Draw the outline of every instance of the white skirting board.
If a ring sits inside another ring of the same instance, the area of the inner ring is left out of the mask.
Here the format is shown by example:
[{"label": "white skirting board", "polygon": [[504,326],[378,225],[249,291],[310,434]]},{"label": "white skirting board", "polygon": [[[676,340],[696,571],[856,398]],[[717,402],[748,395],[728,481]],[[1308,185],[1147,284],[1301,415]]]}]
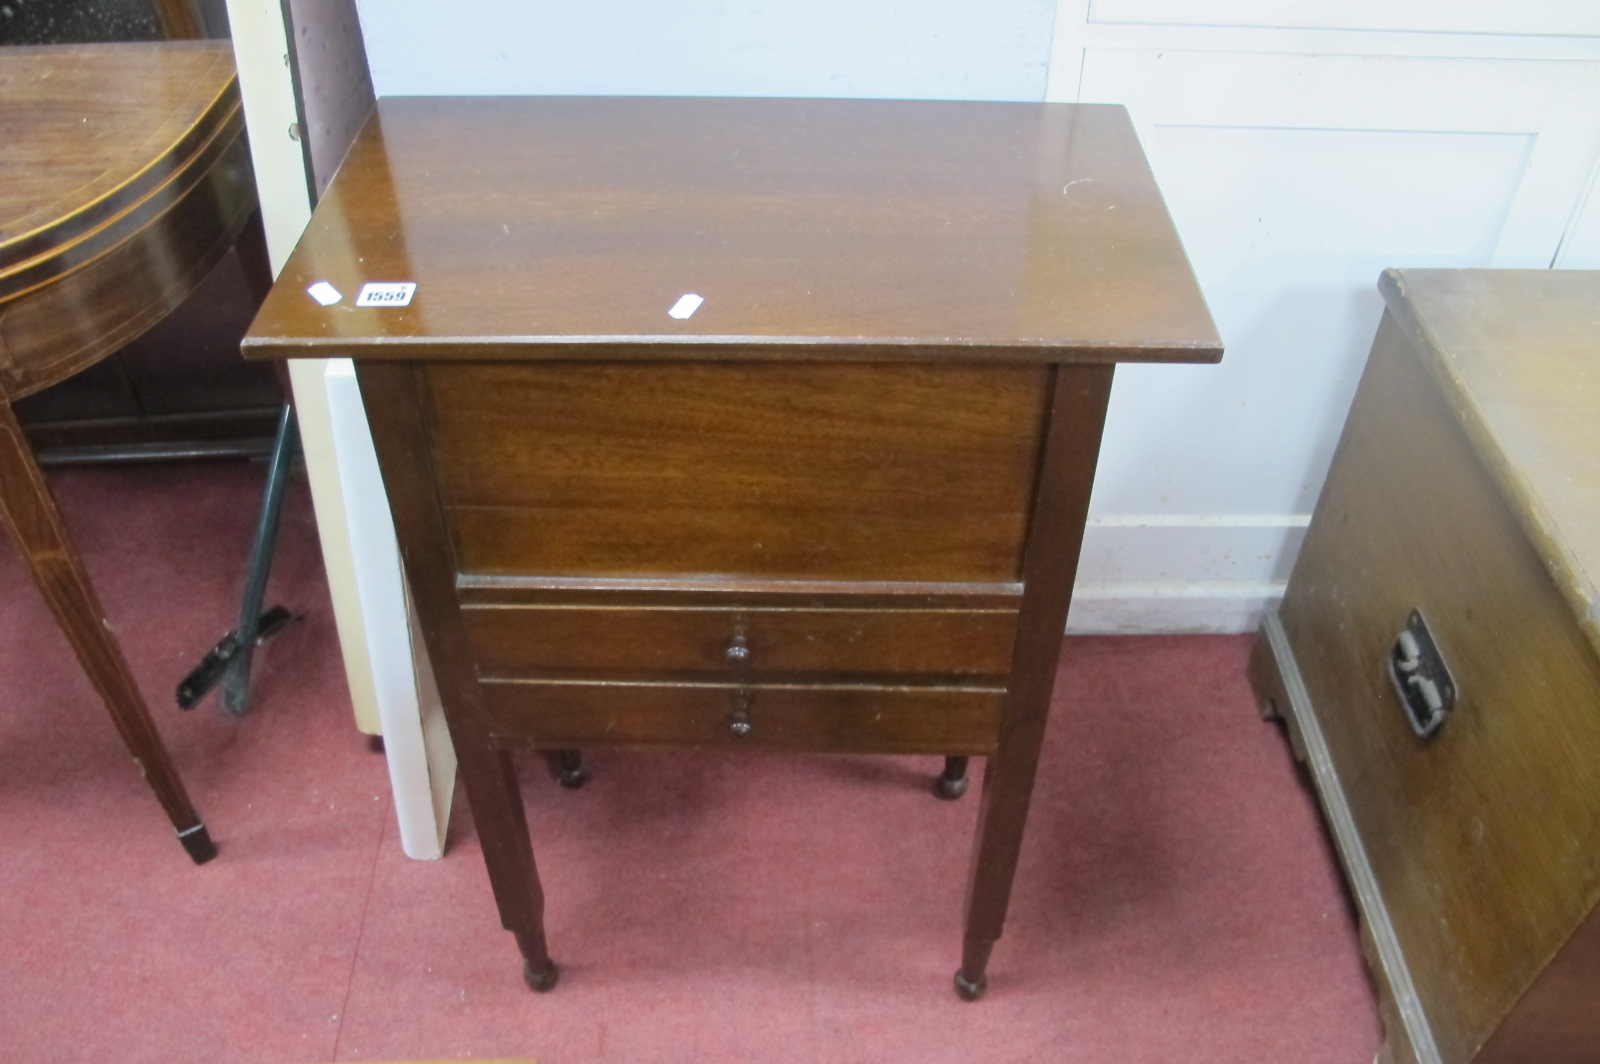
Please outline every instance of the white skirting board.
[{"label": "white skirting board", "polygon": [[1264,615],[1276,609],[1284,591],[1284,583],[1221,582],[1208,584],[1152,584],[1081,582],[1076,585],[1067,623],[1068,634],[1156,634],[1243,633],[1255,631]]},{"label": "white skirting board", "polygon": [[1262,618],[1280,599],[1309,518],[1303,515],[1094,515],[1089,519],[1067,630],[1077,634],[1239,633],[1255,631]]}]

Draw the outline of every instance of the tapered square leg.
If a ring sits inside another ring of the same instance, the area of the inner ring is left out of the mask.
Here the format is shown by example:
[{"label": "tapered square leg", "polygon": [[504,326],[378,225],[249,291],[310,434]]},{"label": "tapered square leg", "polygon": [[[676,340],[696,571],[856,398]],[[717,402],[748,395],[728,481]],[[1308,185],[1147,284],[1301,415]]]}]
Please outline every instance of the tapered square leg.
[{"label": "tapered square leg", "polygon": [[361,363],[357,371],[402,552],[402,557],[440,694],[502,925],[513,933],[524,961],[524,976],[530,987],[541,992],[554,986],[559,975],[548,951],[543,922],[544,898],[532,850],[515,764],[509,751],[495,746],[483,707],[481,685],[472,662],[455,587],[456,567],[443,513],[436,493],[426,485],[432,466],[415,366],[402,363]]},{"label": "tapered square leg", "polygon": [[489,755],[495,763],[475,772],[464,772],[472,813],[479,835],[492,887],[504,926],[513,933],[523,960],[524,979],[531,989],[542,993],[554,987],[560,974],[549,953],[543,921],[544,898],[534,858],[514,762],[510,751],[499,750]]},{"label": "tapered square leg", "polygon": [[196,863],[204,863],[217,853],[184,788],[110,628],[10,404],[0,396],[0,517],[90,680],[105,705],[124,742],[178,834],[179,840]]},{"label": "tapered square leg", "polygon": [[987,989],[986,973],[990,955],[1004,928],[1037,766],[1044,720],[1025,721],[1010,733],[995,756],[989,759],[984,776],[977,838],[969,881],[961,966],[955,977],[956,992],[966,1001],[977,1001]]},{"label": "tapered square leg", "polygon": [[986,991],[986,972],[991,950],[1003,931],[1047,722],[1112,377],[1111,366],[1062,366],[1057,369],[1036,503],[1023,559],[1024,603],[1021,612],[998,748],[988,761],[983,782],[978,833],[969,880],[961,967],[955,978],[956,991],[964,1000],[975,1001]]}]

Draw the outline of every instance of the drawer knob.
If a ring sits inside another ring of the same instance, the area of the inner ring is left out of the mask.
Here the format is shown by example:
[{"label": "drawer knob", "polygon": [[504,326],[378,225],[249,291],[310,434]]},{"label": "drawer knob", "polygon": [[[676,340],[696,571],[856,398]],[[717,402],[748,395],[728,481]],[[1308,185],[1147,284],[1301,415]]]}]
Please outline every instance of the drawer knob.
[{"label": "drawer knob", "polygon": [[743,627],[737,629],[729,641],[724,654],[725,660],[730,664],[738,666],[748,664],[752,655]]},{"label": "drawer knob", "polygon": [[745,739],[751,734],[752,726],[749,715],[749,709],[754,697],[748,691],[740,690],[734,695],[729,727],[730,734],[736,739]]}]

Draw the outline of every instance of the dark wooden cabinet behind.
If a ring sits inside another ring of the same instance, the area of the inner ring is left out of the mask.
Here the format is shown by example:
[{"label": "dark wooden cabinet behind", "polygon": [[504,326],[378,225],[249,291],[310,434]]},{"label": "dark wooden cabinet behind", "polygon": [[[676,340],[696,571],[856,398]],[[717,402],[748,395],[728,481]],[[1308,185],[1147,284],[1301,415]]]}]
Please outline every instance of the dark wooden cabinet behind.
[{"label": "dark wooden cabinet behind", "polygon": [[[1284,717],[1311,770],[1364,918],[1389,1030],[1385,1060],[1400,1064],[1580,1064],[1600,1057],[1600,530],[1600,273],[1561,271],[1403,271],[1386,273],[1382,285],[1388,307],[1280,612],[1266,621],[1255,661],[1258,694]],[[1399,690],[1422,691],[1422,679],[1435,683],[1444,721],[1426,737],[1413,726]],[[1399,638],[1415,613],[1424,621],[1444,668],[1389,663],[1424,660]]]}]

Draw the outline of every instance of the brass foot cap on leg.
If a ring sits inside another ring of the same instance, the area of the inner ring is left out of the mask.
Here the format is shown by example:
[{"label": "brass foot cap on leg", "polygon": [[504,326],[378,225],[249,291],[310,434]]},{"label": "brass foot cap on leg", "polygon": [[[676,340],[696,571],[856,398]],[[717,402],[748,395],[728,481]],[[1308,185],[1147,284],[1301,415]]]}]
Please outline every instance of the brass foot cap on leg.
[{"label": "brass foot cap on leg", "polygon": [[204,825],[200,824],[179,833],[177,838],[196,865],[203,864],[216,857],[218,850]]},{"label": "brass foot cap on leg", "polygon": [[523,967],[523,977],[529,988],[536,992],[544,993],[549,991],[555,987],[559,979],[559,969],[553,961],[547,960],[541,968],[535,969],[531,962],[525,960]]},{"label": "brass foot cap on leg", "polygon": [[985,994],[987,987],[986,977],[980,977],[976,982],[968,981],[962,973],[958,970],[954,978],[954,984],[956,992],[962,999],[969,1002],[978,1000]]},{"label": "brass foot cap on leg", "polygon": [[558,769],[557,774],[558,783],[563,787],[569,789],[577,789],[582,787],[590,777],[590,771],[586,765],[580,765],[573,769]]},{"label": "brass foot cap on leg", "polygon": [[969,782],[968,778],[964,776],[954,779],[943,776],[936,778],[934,790],[935,797],[949,801],[958,799],[967,792]]}]

